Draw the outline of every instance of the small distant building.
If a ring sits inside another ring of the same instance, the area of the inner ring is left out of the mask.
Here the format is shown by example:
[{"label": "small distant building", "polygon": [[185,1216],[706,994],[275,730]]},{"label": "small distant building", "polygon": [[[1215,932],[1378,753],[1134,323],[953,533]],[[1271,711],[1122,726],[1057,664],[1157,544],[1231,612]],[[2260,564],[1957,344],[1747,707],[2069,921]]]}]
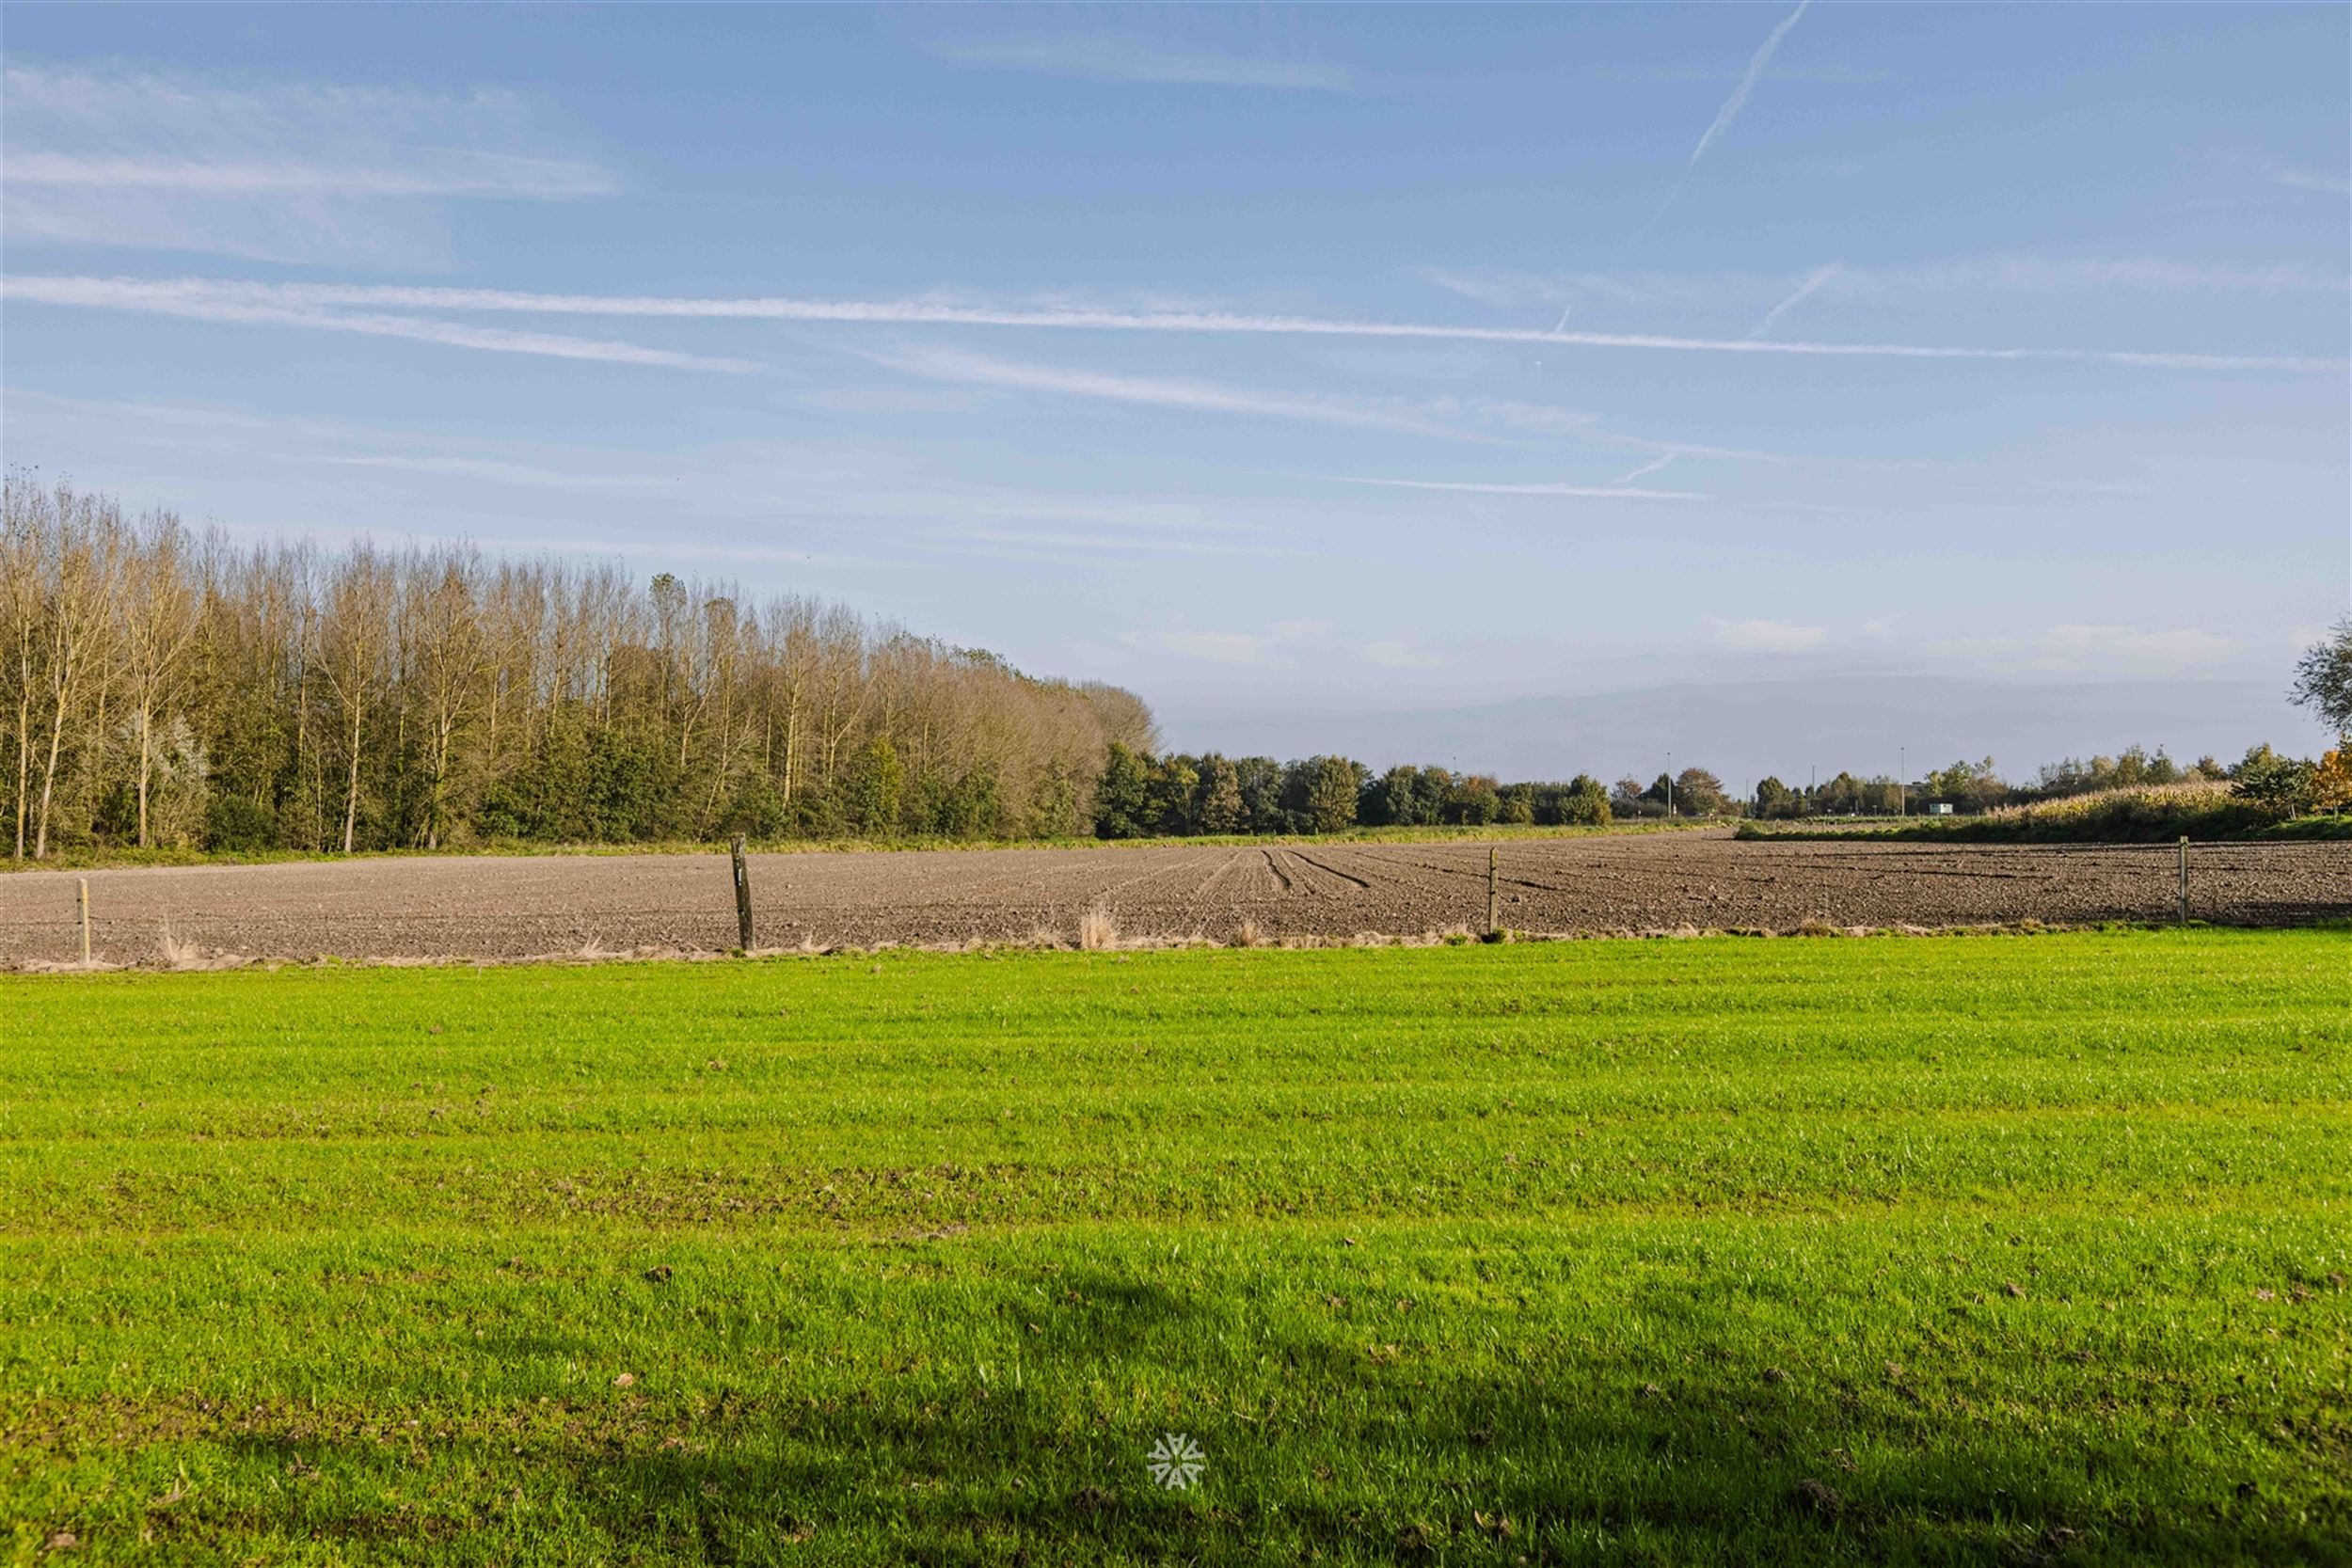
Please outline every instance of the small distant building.
[{"label": "small distant building", "polygon": [[1955,814],[1954,803],[1947,801],[1935,801],[1928,803],[1927,814],[1934,816],[1949,816]]}]

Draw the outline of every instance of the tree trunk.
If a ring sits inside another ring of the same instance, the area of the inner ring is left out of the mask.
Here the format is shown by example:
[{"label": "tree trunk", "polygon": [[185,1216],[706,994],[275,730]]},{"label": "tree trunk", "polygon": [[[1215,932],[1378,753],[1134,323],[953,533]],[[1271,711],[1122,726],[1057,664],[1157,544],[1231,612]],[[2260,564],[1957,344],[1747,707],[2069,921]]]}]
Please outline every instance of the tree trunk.
[{"label": "tree trunk", "polygon": [[356,813],[360,766],[360,744],[363,709],[359,704],[353,703],[347,789],[342,847],[344,854],[353,853],[356,824]]},{"label": "tree trunk", "polygon": [[60,755],[67,704],[65,689],[60,687],[53,719],[52,730],[39,812],[33,858],[38,861],[46,857],[54,786]]},{"label": "tree trunk", "polygon": [[14,858],[19,861],[24,860],[29,814],[30,750],[30,669],[28,660],[21,663],[22,682],[17,721],[17,778],[15,791],[15,825]]},{"label": "tree trunk", "polygon": [[142,706],[138,717],[139,737],[139,752],[137,781],[137,844],[140,848],[150,847],[149,804],[151,764],[151,711]]}]

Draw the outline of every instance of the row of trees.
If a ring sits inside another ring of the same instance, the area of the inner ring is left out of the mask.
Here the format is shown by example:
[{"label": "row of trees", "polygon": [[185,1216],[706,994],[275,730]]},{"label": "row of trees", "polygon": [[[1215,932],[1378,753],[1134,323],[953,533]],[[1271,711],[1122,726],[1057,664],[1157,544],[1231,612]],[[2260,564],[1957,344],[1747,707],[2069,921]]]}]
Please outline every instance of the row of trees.
[{"label": "row of trees", "polygon": [[1352,759],[1327,754],[1285,763],[1264,756],[1229,758],[1219,754],[1151,756],[1116,742],[1110,749],[1098,787],[1095,832],[1105,839],[1168,835],[1331,832],[1356,826],[1607,824],[1611,819],[1610,799],[1597,782],[1581,774],[1568,784],[1502,784],[1492,776],[1454,773],[1443,768],[1399,766],[1378,774]]},{"label": "row of trees", "polygon": [[1768,775],[1746,800],[1735,798],[1712,771],[1695,766],[1648,782],[1625,777],[1608,789],[1582,773],[1568,783],[1499,783],[1494,777],[1404,765],[1378,774],[1344,756],[1318,756],[1283,764],[1268,757],[1179,754],[1157,758],[1114,744],[1098,786],[1095,832],[1103,838],[1221,834],[1330,832],[1357,826],[1605,825],[1624,818],[1891,816],[1943,801],[1963,815],[2091,791],[2210,779],[2230,782],[2237,793],[2283,816],[2352,803],[2352,776],[2339,752],[2315,763],[2281,756],[2264,744],[2232,766],[2205,757],[2187,768],[2135,746],[2120,755],[2046,766],[2026,784],[2003,780],[1994,761],[1957,762],[1906,784],[1886,774],[1863,778],[1843,770],[1827,782],[1792,787]]},{"label": "row of trees", "polygon": [[1125,689],[1027,677],[986,652],[947,647],[806,597],[759,598],[663,576],[642,587],[610,568],[485,560],[472,549],[238,546],[162,512],[129,519],[109,497],[8,474],[0,531],[0,779],[17,858],[88,844],[322,850],[447,846],[496,839],[621,842],[751,834],[1071,835],[1092,828],[1097,781],[1112,744],[1147,752],[1155,738],[1149,709]]},{"label": "row of trees", "polygon": [[[1123,689],[1026,677],[986,652],[944,646],[808,597],[760,598],[661,575],[642,588],[612,567],[484,560],[475,550],[235,545],[161,512],[130,520],[109,498],[8,473],[0,529],[0,772],[17,859],[94,843],[236,850],[431,847],[501,840],[620,843],[750,835],[1034,837],[1330,832],[1361,825],[1604,824],[1618,817],[1890,815],[1942,800],[1965,813],[2090,790],[2223,777],[2280,812],[2339,806],[2352,797],[2352,745],[2310,764],[2257,748],[2237,765],[2177,765],[2161,750],[2052,764],[2025,784],[2005,782],[1989,757],[1906,783],[1847,773],[1799,788],[1766,777],[1741,800],[1703,767],[1650,781],[1515,783],[1428,766],[1374,771],[1350,759],[1157,755],[1150,710]],[[2299,666],[2295,695],[2336,729],[2352,729],[2352,619]]]},{"label": "row of trees", "polygon": [[2352,804],[2344,784],[2345,752],[2331,750],[2316,762],[2285,756],[2260,743],[2235,764],[2222,764],[2209,754],[2185,767],[2175,763],[2160,749],[2152,753],[2136,745],[2115,757],[2095,756],[2087,763],[2074,758],[2040,768],[2033,782],[2013,784],[2003,779],[1991,757],[1973,764],[1961,760],[1902,786],[1887,776],[1862,780],[1845,772],[1819,786],[1791,787],[1770,776],[1758,783],[1746,813],[1769,818],[1890,815],[1943,802],[1963,815],[2102,791],[2208,781],[2230,784],[2236,793],[2285,816]]}]

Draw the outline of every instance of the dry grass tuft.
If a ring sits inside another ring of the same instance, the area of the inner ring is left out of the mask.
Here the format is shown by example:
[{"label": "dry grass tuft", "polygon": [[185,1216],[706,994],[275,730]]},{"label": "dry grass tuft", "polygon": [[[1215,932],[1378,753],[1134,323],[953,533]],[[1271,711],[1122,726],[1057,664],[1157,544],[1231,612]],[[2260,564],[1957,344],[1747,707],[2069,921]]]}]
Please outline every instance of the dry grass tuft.
[{"label": "dry grass tuft", "polygon": [[1098,951],[1113,948],[1120,942],[1120,932],[1117,921],[1111,911],[1104,906],[1096,906],[1086,912],[1081,918],[1079,926],[1079,945],[1082,950]]},{"label": "dry grass tuft", "polygon": [[215,971],[241,968],[254,961],[247,956],[209,950],[197,943],[183,942],[173,937],[167,920],[161,924],[157,952],[164,967],[175,971]]},{"label": "dry grass tuft", "polygon": [[1253,917],[1246,917],[1239,923],[1234,944],[1244,948],[1254,948],[1263,944],[1267,938]]}]

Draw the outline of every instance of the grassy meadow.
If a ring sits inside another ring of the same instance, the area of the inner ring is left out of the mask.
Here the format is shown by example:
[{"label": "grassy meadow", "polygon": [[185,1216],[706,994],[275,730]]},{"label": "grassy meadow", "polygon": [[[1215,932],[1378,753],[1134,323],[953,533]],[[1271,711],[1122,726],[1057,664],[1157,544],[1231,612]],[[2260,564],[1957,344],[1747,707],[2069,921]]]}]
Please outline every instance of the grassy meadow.
[{"label": "grassy meadow", "polygon": [[[1740,940],[1310,951],[933,954],[592,967],[340,969],[0,978],[0,1530],[22,1561],[620,1563],[2346,1561],[2352,1528],[2352,932],[2187,930],[1931,939]],[[1198,1485],[1159,1486],[1145,1463],[1164,1433],[1199,1445]]]}]

